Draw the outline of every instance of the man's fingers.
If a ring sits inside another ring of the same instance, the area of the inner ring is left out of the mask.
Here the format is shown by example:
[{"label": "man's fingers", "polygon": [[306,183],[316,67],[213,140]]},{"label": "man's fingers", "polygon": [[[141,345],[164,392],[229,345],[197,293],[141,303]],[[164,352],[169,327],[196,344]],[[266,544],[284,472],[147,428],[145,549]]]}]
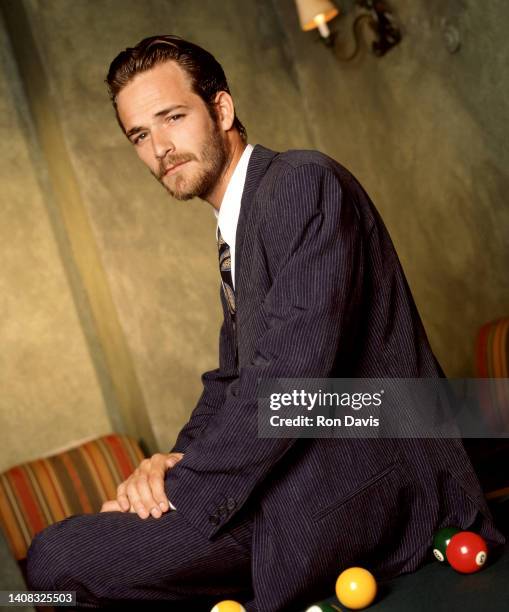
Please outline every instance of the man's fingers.
[{"label": "man's fingers", "polygon": [[109,500],[104,502],[101,508],[100,512],[121,511],[122,511],[117,500]]},{"label": "man's fingers", "polygon": [[123,496],[120,496],[117,500],[122,511],[127,511],[130,507],[130,503],[126,495]]},{"label": "man's fingers", "polygon": [[133,481],[130,481],[127,486],[127,494],[129,501],[130,505],[139,516],[144,519],[148,517],[148,512],[147,512],[138,492],[137,487]]},{"label": "man's fingers", "polygon": [[120,484],[117,489],[117,500],[120,507],[122,511],[128,511],[130,507],[130,503],[126,493],[126,489],[127,483],[129,479]]},{"label": "man's fingers", "polygon": [[183,457],[183,453],[157,453],[149,459],[144,459],[129,477],[117,487],[117,499],[118,509],[125,512],[136,512],[141,518],[145,519],[151,514],[154,518],[158,518],[169,509],[169,502],[164,489],[164,480],[165,472],[175,466]]},{"label": "man's fingers", "polygon": [[[157,502],[158,506],[162,512],[166,512],[169,507],[168,500],[164,488],[164,471],[161,471],[157,473],[152,473],[149,479],[149,485],[151,489],[154,500]],[[151,514],[154,516],[154,513]]]},{"label": "man's fingers", "polygon": [[170,453],[170,454],[166,456],[165,463],[166,467],[170,469],[174,467],[183,457],[184,455],[181,453]]},{"label": "man's fingers", "polygon": [[139,476],[130,482],[127,487],[127,494],[130,502],[139,516],[144,519],[148,517],[152,509],[155,508],[156,517],[160,516],[160,511],[157,504],[153,498],[147,480],[145,476]]},{"label": "man's fingers", "polygon": [[149,474],[147,480],[143,479],[139,482],[138,489],[146,510],[155,518],[160,518],[163,512],[167,511],[169,506],[167,500],[164,490],[164,477],[165,471],[160,461],[159,467],[154,466]]}]

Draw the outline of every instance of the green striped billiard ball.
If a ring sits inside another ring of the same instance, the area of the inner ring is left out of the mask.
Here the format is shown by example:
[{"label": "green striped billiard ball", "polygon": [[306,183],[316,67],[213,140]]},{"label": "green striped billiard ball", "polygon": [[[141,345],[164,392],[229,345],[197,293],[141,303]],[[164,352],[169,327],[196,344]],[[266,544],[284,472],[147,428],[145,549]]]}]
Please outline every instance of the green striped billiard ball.
[{"label": "green striped billiard ball", "polygon": [[445,527],[436,532],[433,539],[433,553],[436,559],[440,562],[446,562],[446,549],[450,541],[453,536],[461,531],[461,529],[454,527]]}]

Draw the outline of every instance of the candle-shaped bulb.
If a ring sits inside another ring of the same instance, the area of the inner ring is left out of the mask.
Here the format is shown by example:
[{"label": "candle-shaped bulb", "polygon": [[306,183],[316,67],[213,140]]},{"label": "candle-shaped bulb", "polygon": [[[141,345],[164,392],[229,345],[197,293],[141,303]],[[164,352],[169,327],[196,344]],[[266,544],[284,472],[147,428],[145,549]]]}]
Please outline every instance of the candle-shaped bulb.
[{"label": "candle-shaped bulb", "polygon": [[316,15],[313,19],[317,26],[321,36],[324,38],[328,38],[330,35],[330,31],[325,18],[325,15],[322,13]]}]

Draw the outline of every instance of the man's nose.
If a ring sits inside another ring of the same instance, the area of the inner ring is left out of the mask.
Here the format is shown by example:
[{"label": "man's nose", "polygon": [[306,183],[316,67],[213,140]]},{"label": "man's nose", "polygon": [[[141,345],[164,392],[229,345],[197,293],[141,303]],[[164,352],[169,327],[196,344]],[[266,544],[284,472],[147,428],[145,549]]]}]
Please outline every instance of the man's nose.
[{"label": "man's nose", "polygon": [[169,152],[174,151],[175,147],[168,134],[161,130],[154,130],[151,135],[152,145],[155,157],[161,160],[165,158]]}]

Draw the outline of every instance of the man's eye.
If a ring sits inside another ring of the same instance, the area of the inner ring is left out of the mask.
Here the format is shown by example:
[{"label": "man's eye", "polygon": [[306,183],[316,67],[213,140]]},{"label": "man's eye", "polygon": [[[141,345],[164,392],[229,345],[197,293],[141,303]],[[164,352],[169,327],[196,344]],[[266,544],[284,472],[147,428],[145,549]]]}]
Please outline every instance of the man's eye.
[{"label": "man's eye", "polygon": [[181,114],[176,114],[169,116],[169,118],[168,118],[170,122],[174,122],[178,120],[179,119],[185,115]]},{"label": "man's eye", "polygon": [[141,133],[135,137],[133,141],[134,146],[135,145],[139,144],[144,140],[147,135],[146,133]]}]

